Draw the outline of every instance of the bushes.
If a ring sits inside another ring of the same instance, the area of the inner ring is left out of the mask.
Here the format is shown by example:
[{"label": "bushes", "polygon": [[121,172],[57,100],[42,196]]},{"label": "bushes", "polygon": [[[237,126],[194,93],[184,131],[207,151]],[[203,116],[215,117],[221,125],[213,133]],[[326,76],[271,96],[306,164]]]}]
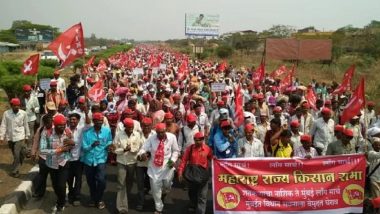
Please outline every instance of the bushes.
[{"label": "bushes", "polygon": [[219,46],[216,50],[216,53],[218,57],[223,58],[227,58],[231,56],[233,52],[233,49],[230,47],[226,45],[221,45],[223,46]]},{"label": "bushes", "polygon": [[[34,76],[26,76],[21,74],[22,63],[11,61],[5,61],[0,63],[0,87],[4,89],[9,98],[22,95],[22,89],[23,85],[28,84],[34,84],[36,80]],[[38,75],[38,79],[45,78],[53,78],[54,68],[46,66],[40,65]]]},{"label": "bushes", "polygon": [[59,67],[59,62],[55,60],[49,59],[45,59],[47,60],[40,60],[40,65],[50,67],[54,69],[58,67]]}]

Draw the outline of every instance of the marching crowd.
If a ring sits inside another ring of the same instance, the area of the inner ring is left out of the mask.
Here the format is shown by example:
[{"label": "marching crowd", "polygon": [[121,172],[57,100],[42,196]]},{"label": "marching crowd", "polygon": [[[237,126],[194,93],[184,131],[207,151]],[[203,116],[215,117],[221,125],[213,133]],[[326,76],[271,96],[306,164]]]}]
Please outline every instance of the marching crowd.
[{"label": "marching crowd", "polygon": [[[341,113],[350,98],[350,94],[331,94],[335,87],[314,80],[310,83],[302,83],[295,78],[283,91],[278,81],[267,74],[261,82],[252,81],[255,72],[254,68],[236,68],[215,63],[192,60],[181,54],[148,46],[139,46],[125,53],[119,53],[109,58],[106,70],[99,70],[96,66],[89,64],[79,73],[72,76],[67,87],[59,71],[55,72],[49,90],[45,91],[38,85],[25,85],[23,97],[10,99],[11,108],[3,113],[0,131],[1,144],[7,142],[14,158],[12,176],[19,177],[19,168],[26,157],[38,162],[39,172],[34,188],[33,197],[40,198],[45,194],[47,177],[49,173],[57,200],[53,213],[61,213],[65,206],[67,193],[68,202],[76,206],[80,206],[82,178],[83,173],[89,186],[91,201],[87,204],[104,210],[103,194],[106,187],[106,168],[108,163],[117,166],[117,188],[116,207],[119,213],[128,213],[128,200],[132,197],[131,188],[135,182],[138,190],[136,210],[143,211],[145,194],[150,193],[154,200],[156,214],[163,213],[163,200],[169,192],[174,178],[186,183],[190,200],[189,211],[205,214],[208,188],[210,160],[214,158],[249,158],[253,157],[312,158],[317,156],[365,153],[368,161],[372,197],[380,197],[380,118],[373,102],[368,102],[365,108],[343,125],[339,125]],[[312,89],[317,96],[314,108],[305,97],[306,89]],[[224,90],[219,92],[212,90],[212,83],[223,84]],[[89,92],[100,82],[104,85],[101,91]],[[140,67],[144,72],[136,73],[134,67]],[[240,98],[243,105],[238,105]]]}]

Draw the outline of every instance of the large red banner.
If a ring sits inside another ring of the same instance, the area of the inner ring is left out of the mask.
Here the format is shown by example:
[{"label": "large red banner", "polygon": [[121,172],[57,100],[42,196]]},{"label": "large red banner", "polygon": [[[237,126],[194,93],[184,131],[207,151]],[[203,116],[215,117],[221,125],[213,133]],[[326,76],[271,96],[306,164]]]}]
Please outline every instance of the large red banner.
[{"label": "large red banner", "polygon": [[213,160],[213,193],[214,213],[219,214],[278,213],[290,212],[293,213],[303,213],[307,212],[314,213],[359,213],[363,212],[364,190],[366,161],[364,155],[355,155],[328,156],[309,159],[289,159],[269,158],[247,159],[219,159]]}]

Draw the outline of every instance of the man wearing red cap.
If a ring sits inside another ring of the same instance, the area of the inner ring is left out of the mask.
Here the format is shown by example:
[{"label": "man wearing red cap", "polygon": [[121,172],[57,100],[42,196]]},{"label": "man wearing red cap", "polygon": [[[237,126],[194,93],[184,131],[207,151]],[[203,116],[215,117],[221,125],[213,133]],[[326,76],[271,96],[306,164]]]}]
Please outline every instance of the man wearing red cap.
[{"label": "man wearing red cap", "polygon": [[353,140],[354,134],[352,129],[343,129],[341,139],[329,144],[326,153],[326,155],[335,155],[350,154],[354,154],[356,153],[355,146],[356,145],[351,142],[352,138]]},{"label": "man wearing red cap", "polygon": [[188,115],[187,114],[186,121],[187,122],[186,126],[182,127],[179,134],[178,139],[178,144],[181,154],[182,155],[187,147],[193,144],[194,142],[194,134],[201,131],[201,130],[200,126],[196,124],[197,118],[198,117],[194,114],[192,113]]},{"label": "man wearing red cap", "polygon": [[153,198],[155,203],[155,214],[161,214],[164,206],[162,198],[170,189],[172,180],[174,175],[174,164],[177,160],[179,154],[179,150],[176,138],[176,136],[170,133],[166,132],[166,125],[163,123],[158,123],[156,126],[156,134],[152,135],[145,143],[138,153],[138,159],[143,161],[147,160],[147,152],[149,152],[151,157],[150,157],[148,165],[148,174],[150,178],[150,182],[152,193]]},{"label": "man wearing red cap", "polygon": [[346,126],[344,127],[352,130],[354,134],[352,141],[352,142],[355,146],[355,148],[357,152],[360,150],[362,150],[359,152],[364,152],[362,147],[365,141],[363,137],[362,132],[363,128],[361,122],[361,113],[358,114],[360,115],[357,115],[350,119],[350,121],[343,126]]},{"label": "man wearing red cap", "polygon": [[367,108],[363,111],[365,111],[364,115],[365,117],[364,116],[365,127],[367,127],[367,130],[369,126],[373,124],[376,120],[376,114],[374,109],[375,105],[376,104],[372,101],[370,101],[367,104]]},{"label": "man wearing red cap", "polygon": [[35,126],[35,123],[37,119],[36,113],[39,113],[40,109],[40,106],[37,97],[32,94],[32,87],[29,85],[24,85],[23,87],[24,95],[21,101],[22,105],[22,109],[27,113],[29,129],[31,137],[28,140],[27,145],[28,155],[30,154],[31,146],[32,146]]},{"label": "man wearing red cap", "polygon": [[143,143],[143,138],[140,132],[134,131],[134,121],[130,118],[123,119],[124,131],[121,131],[116,134],[113,144],[114,151],[117,156],[116,160],[118,164],[118,182],[117,189],[118,189],[116,201],[116,206],[119,213],[128,213],[128,198],[130,198],[136,170],[137,158],[137,153],[140,149]]},{"label": "man wearing red cap", "polygon": [[90,189],[90,193],[91,201],[89,204],[91,206],[96,206],[100,209],[104,209],[105,205],[103,201],[103,196],[106,186],[105,173],[106,167],[106,163],[108,154],[107,150],[108,146],[112,144],[112,136],[110,128],[103,126],[104,117],[102,113],[95,113],[92,115],[93,123],[94,125],[84,132],[83,136],[82,147],[83,154],[81,160],[84,164],[84,168],[86,175],[88,185]]},{"label": "man wearing red cap", "polygon": [[194,112],[197,117],[197,121],[196,123],[201,129],[201,131],[206,137],[207,138],[209,132],[210,126],[210,125],[207,114],[206,113],[202,111],[202,107],[201,104],[198,103],[194,105]]},{"label": "man wearing red cap", "polygon": [[321,117],[315,120],[312,127],[310,131],[310,135],[312,135],[314,140],[313,143],[319,154],[324,155],[326,154],[326,151],[329,144],[333,142],[334,136],[334,128],[335,124],[333,120],[331,118],[331,110],[327,108],[323,108],[321,111]]},{"label": "man wearing red cap", "polygon": [[309,159],[313,157],[317,157],[318,155],[318,154],[315,148],[312,147],[312,139],[310,135],[301,135],[300,140],[302,146],[299,147],[295,149],[294,153],[294,157],[304,158],[308,158]]},{"label": "man wearing red cap", "polygon": [[46,98],[46,103],[51,101],[52,103],[53,101],[57,109],[59,104],[62,99],[65,99],[65,97],[62,91],[57,89],[57,84],[58,84],[56,80],[51,80],[50,85],[50,89],[47,93]]},{"label": "man wearing red cap", "polygon": [[2,120],[0,128],[0,144],[4,144],[4,141],[8,142],[8,147],[12,150],[13,158],[12,170],[11,175],[15,177],[19,177],[19,168],[21,164],[22,164],[26,154],[26,150],[25,141],[31,137],[28,122],[28,117],[25,111],[20,109],[21,104],[20,99],[16,98],[12,98],[10,102],[11,109],[5,111],[3,114]]},{"label": "man wearing red cap", "polygon": [[[184,181],[183,180],[185,168],[190,164],[203,168],[207,173],[209,169],[209,162],[212,158],[212,150],[204,143],[205,137],[202,132],[197,132],[194,136],[194,141],[195,143],[187,148],[186,149],[181,161],[181,163],[178,168],[178,177],[180,182]],[[194,213],[204,214],[206,210],[207,195],[208,187],[208,179],[205,178],[203,183],[199,184],[188,180],[189,186],[188,193],[190,201],[189,211],[197,211]]]},{"label": "man wearing red cap", "polygon": [[[138,197],[136,209],[139,211],[142,211],[144,206],[145,198],[145,188],[150,189],[149,177],[147,173],[148,161],[149,160],[137,160],[136,176],[138,192]],[[148,117],[144,117],[142,121],[141,120],[143,145],[147,142],[148,139],[156,133],[152,128],[152,123],[153,123],[152,119]]]},{"label": "man wearing red cap", "polygon": [[238,145],[233,133],[232,124],[228,119],[224,119],[219,122],[220,132],[218,129],[216,132],[213,136],[213,141],[214,153],[217,158],[236,158],[238,154]]},{"label": "man wearing red cap", "polygon": [[54,209],[53,210],[54,213],[62,213],[65,206],[66,200],[66,184],[68,173],[69,166],[68,162],[71,156],[70,151],[74,146],[75,144],[72,138],[72,133],[66,129],[66,119],[63,115],[59,114],[53,118],[54,129],[51,134],[45,131],[41,132],[40,151],[42,155],[46,155],[46,159],[45,164],[46,165],[52,181],[52,185],[55,193],[57,197],[57,201]]},{"label": "man wearing red cap", "polygon": [[55,80],[57,83],[57,89],[63,93],[64,97],[66,96],[66,90],[65,81],[64,79],[60,77],[60,71],[58,70],[57,69],[54,73],[54,78],[51,80]]},{"label": "man wearing red cap", "polygon": [[298,147],[302,146],[300,139],[301,135],[305,134],[299,131],[300,125],[299,121],[298,120],[294,120],[290,122],[290,130],[292,135],[291,138],[292,145],[293,149],[297,149]]},{"label": "man wearing red cap", "polygon": [[301,105],[302,116],[301,117],[300,121],[301,132],[303,132],[305,134],[309,134],[312,126],[314,122],[314,120],[313,115],[309,112],[310,108],[310,106],[308,102],[303,102]]},{"label": "man wearing red cap", "polygon": [[165,113],[164,117],[164,121],[166,125],[167,129],[167,132],[169,132],[175,135],[176,136],[178,136],[180,129],[179,125],[176,122],[175,124],[175,119],[174,115],[170,112],[166,113]]},{"label": "man wearing red cap", "polygon": [[239,139],[238,142],[238,148],[239,146],[238,155],[240,157],[264,157],[264,150],[263,143],[258,139],[254,137],[254,132],[255,130],[254,125],[249,123],[250,124],[246,124],[244,128],[244,132],[245,136]]}]

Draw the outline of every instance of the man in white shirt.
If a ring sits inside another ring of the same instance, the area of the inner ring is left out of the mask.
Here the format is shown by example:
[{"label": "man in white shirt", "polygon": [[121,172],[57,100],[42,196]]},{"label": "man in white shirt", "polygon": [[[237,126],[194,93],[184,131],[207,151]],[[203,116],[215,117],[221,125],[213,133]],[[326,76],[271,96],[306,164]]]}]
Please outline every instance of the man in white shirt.
[{"label": "man in white shirt", "polygon": [[293,145],[292,144],[293,150],[294,150],[301,146],[302,146],[300,138],[303,133],[299,131],[300,125],[299,121],[298,120],[294,120],[290,122],[290,129],[292,134],[291,139],[290,139]]},{"label": "man in white shirt", "polygon": [[29,85],[25,85],[23,86],[24,96],[22,100],[23,108],[25,111],[27,115],[30,134],[31,137],[28,140],[27,144],[28,156],[30,153],[31,147],[33,143],[33,140],[35,123],[37,119],[36,115],[40,110],[40,106],[37,97],[31,94],[33,88]]},{"label": "man in white shirt", "polygon": [[178,144],[181,154],[183,154],[186,149],[189,145],[194,144],[194,134],[198,132],[201,132],[201,127],[196,124],[197,120],[197,116],[194,114],[189,114],[186,119],[187,123],[187,125],[181,128],[178,138]]},{"label": "man in white shirt", "polygon": [[163,207],[162,195],[165,195],[170,189],[173,177],[174,177],[174,165],[178,158],[179,153],[179,149],[177,143],[176,136],[170,133],[166,132],[166,125],[163,123],[158,123],[156,126],[156,134],[152,135],[143,146],[138,153],[138,160],[147,160],[147,151],[151,154],[148,164],[148,175],[150,179],[152,194],[155,204],[155,214],[159,214],[162,213]]},{"label": "man in white shirt", "polygon": [[313,142],[314,145],[320,155],[325,155],[327,150],[328,144],[332,143],[332,142],[334,138],[334,127],[335,123],[334,122],[331,118],[331,110],[328,108],[323,108],[321,111],[321,117],[315,120],[312,127],[310,131],[310,135],[313,136],[314,141]]},{"label": "man in white shirt", "polygon": [[294,156],[292,157],[306,158],[310,159],[310,158],[319,156],[315,148],[312,147],[312,140],[310,135],[301,135],[300,139],[302,146],[299,147],[294,150]]},{"label": "man in white shirt", "polygon": [[210,125],[207,114],[206,113],[201,111],[202,107],[200,104],[195,104],[194,106],[195,112],[196,117],[197,115],[197,120],[196,124],[201,128],[201,132],[204,133],[204,136],[208,136],[209,131],[210,127]]},{"label": "man in white shirt", "polygon": [[254,137],[254,125],[249,123],[250,124],[246,124],[244,129],[245,133],[245,137],[239,139],[238,142],[238,146],[239,148],[238,153],[238,157],[264,157],[264,150],[263,143],[258,139]]},{"label": "man in white shirt", "polygon": [[64,97],[66,97],[66,90],[65,81],[64,79],[60,77],[60,71],[56,70],[54,73],[54,78],[57,82],[57,89],[63,92]]},{"label": "man in white shirt", "polygon": [[117,189],[118,189],[116,201],[116,206],[120,214],[121,213],[128,213],[128,198],[130,198],[133,184],[134,180],[134,176],[136,171],[137,157],[137,153],[140,149],[143,143],[143,139],[141,133],[134,130],[134,121],[130,118],[125,118],[123,121],[124,126],[124,130],[117,133],[114,140],[113,146],[115,150],[113,151],[117,154],[118,172],[118,184]]},{"label": "man in white shirt", "polygon": [[21,164],[22,164],[26,154],[26,150],[25,141],[31,137],[28,124],[28,120],[27,113],[20,109],[21,101],[17,98],[13,98],[10,102],[12,108],[4,112],[0,128],[0,144],[3,144],[7,140],[9,147],[12,151],[13,157],[13,162],[11,175],[15,177],[19,177],[19,168]]}]

